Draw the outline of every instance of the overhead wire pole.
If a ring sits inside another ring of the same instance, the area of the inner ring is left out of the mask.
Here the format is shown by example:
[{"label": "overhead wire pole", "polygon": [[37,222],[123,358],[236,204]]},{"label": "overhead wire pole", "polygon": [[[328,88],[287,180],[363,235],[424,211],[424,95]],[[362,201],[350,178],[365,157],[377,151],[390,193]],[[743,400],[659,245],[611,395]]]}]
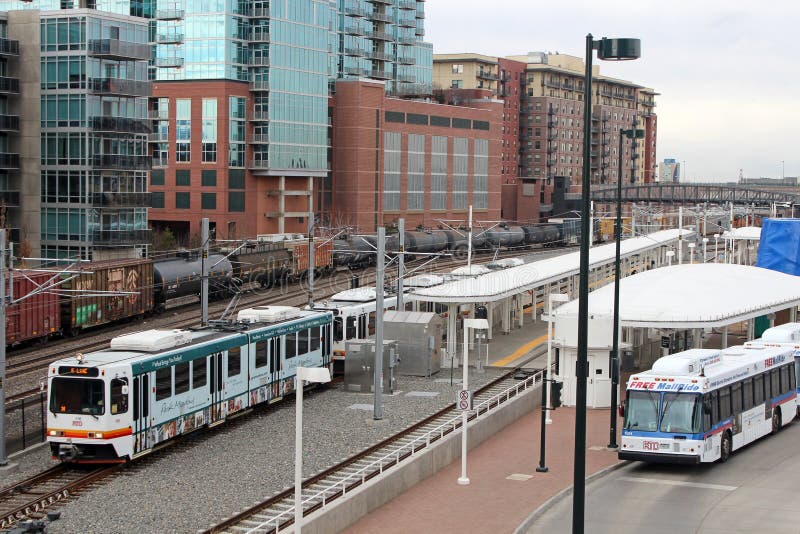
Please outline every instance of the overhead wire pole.
[{"label": "overhead wire pole", "polygon": [[[314,301],[313,297],[314,293],[315,252],[314,233],[315,223],[313,205],[313,196],[311,193],[308,200],[309,220],[308,243],[308,259],[309,261],[307,279],[308,279],[308,305],[309,309],[313,309]],[[313,177],[309,177],[309,190],[313,192]]]},{"label": "overhead wire pole", "polygon": [[201,291],[201,325],[206,326],[208,322],[209,277],[208,273],[209,269],[208,263],[209,247],[209,218],[202,218],[201,223],[202,256],[201,263],[202,280]]},{"label": "overhead wire pole", "polygon": [[0,466],[4,466],[8,464],[8,460],[6,452],[5,402],[6,398],[5,390],[6,372],[6,291],[6,285],[5,281],[6,275],[6,229],[0,229]]},{"label": "overhead wire pole", "polygon": [[385,228],[382,226],[378,228],[377,239],[376,282],[376,308],[375,331],[374,387],[374,408],[373,418],[376,420],[382,420],[382,388],[383,382],[382,378],[383,372],[383,323],[384,301],[384,265],[385,243]]},{"label": "overhead wire pole", "polygon": [[399,233],[398,240],[398,270],[397,293],[397,304],[396,309],[399,311],[404,311],[403,291],[404,263],[404,218],[399,218],[398,223],[398,229]]}]

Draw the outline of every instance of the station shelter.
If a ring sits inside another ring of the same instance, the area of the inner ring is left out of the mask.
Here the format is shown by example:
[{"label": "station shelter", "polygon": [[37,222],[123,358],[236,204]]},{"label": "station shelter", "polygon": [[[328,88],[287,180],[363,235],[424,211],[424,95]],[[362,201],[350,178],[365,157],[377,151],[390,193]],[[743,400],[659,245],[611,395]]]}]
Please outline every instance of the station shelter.
[{"label": "station shelter", "polygon": [[[474,317],[477,309],[484,310],[489,327],[487,334],[490,341],[497,332],[509,333],[512,328],[522,328],[525,308],[531,309],[534,321],[543,310],[549,294],[562,293],[574,298],[578,292],[580,252],[576,251],[514,267],[477,276],[460,277],[456,280],[424,287],[416,286],[406,299],[413,302],[414,309],[429,310],[431,306],[444,307],[447,316],[446,335],[446,346],[442,353],[442,367],[458,361],[457,339],[461,339],[459,318]],[[621,277],[665,265],[677,247],[694,233],[690,230],[670,229],[624,240],[621,244]],[[589,265],[590,287],[599,287],[613,281],[616,243],[591,247]]]},{"label": "station shelter", "polygon": [[[754,266],[720,263],[673,265],[650,270],[626,277],[620,281],[619,319],[620,331],[620,366],[623,371],[637,371],[650,369],[654,361],[663,355],[691,348],[705,348],[710,338],[718,332],[720,348],[728,347],[728,327],[745,322],[747,340],[753,339],[755,317],[767,315],[774,318],[777,312],[789,309],[788,320],[794,323],[800,299],[800,277]],[[609,407],[611,395],[611,358],[614,306],[614,283],[590,292],[588,308],[589,320],[588,346],[589,374],[587,382],[587,407]],[[577,333],[579,300],[575,299],[554,309],[552,320],[555,324],[553,343],[556,365],[555,378],[564,382],[562,397],[565,405],[575,405],[576,391]]]}]

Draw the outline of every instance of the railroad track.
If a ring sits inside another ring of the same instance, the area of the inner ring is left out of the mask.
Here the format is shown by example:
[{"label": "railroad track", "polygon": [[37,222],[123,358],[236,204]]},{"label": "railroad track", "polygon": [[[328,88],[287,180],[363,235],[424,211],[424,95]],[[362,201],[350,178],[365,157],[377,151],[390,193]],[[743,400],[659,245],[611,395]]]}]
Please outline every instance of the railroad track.
[{"label": "railroad track", "polygon": [[0,530],[7,529],[15,525],[19,521],[32,518],[37,519],[44,517],[46,509],[53,505],[67,502],[73,499],[82,492],[92,488],[96,484],[121,468],[119,465],[88,469],[79,469],[62,465],[58,465],[4,489],[0,490]]},{"label": "railroad track", "polygon": [[[305,480],[302,485],[302,497],[303,515],[308,515],[352,491],[378,475],[394,467],[448,435],[460,429],[462,422],[461,413],[452,405],[348,459]],[[277,533],[294,523],[294,488],[289,488],[206,530],[205,534],[254,532],[263,533]],[[521,380],[515,378],[521,368],[516,368],[476,391],[474,397],[474,409],[469,414],[469,421],[506,402],[542,382],[541,371]]]}]

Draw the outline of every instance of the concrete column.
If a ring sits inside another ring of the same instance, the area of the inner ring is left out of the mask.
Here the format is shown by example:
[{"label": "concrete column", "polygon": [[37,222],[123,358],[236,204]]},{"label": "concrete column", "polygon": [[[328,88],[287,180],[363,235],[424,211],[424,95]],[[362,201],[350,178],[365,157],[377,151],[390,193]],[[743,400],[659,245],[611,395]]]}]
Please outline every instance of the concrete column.
[{"label": "concrete column", "polygon": [[727,326],[723,327],[723,328],[721,340],[721,348],[727,348],[728,344],[728,340],[727,338],[728,332],[728,328]]},{"label": "concrete column", "polygon": [[510,328],[511,322],[510,313],[509,298],[506,298],[501,301],[502,303],[502,330],[504,334],[508,334],[510,332]]},{"label": "concrete column", "polygon": [[790,322],[797,322],[797,308],[796,306],[792,306],[789,310],[790,316]]},{"label": "concrete column", "polygon": [[485,305],[487,309],[487,313],[488,329],[486,333],[487,337],[487,340],[491,340],[493,333],[493,312],[494,302],[486,302]]},{"label": "concrete column", "polygon": [[[518,327],[521,328],[524,326],[524,307],[523,302],[524,300],[521,294],[517,297],[518,315]],[[532,309],[534,310],[533,317],[535,323],[535,307]]]},{"label": "concrete column", "polygon": [[442,362],[442,367],[449,367],[452,360],[454,366],[457,365],[456,344],[456,338],[457,334],[456,329],[456,318],[458,306],[454,304],[448,304],[447,338],[447,350],[445,356],[447,362]]},{"label": "concrete column", "polygon": [[749,319],[747,322],[747,340],[752,340],[754,337],[755,319]]},{"label": "concrete column", "polygon": [[702,338],[703,334],[703,329],[695,329],[694,332],[694,348],[702,348],[703,342]]}]

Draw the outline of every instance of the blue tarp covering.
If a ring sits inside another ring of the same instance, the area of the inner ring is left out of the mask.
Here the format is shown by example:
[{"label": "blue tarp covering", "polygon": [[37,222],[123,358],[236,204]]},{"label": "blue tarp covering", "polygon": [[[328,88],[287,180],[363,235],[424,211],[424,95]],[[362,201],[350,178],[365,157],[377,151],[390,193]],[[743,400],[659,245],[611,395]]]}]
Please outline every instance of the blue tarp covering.
[{"label": "blue tarp covering", "polygon": [[756,266],[794,275],[800,275],[800,219],[763,219]]}]

